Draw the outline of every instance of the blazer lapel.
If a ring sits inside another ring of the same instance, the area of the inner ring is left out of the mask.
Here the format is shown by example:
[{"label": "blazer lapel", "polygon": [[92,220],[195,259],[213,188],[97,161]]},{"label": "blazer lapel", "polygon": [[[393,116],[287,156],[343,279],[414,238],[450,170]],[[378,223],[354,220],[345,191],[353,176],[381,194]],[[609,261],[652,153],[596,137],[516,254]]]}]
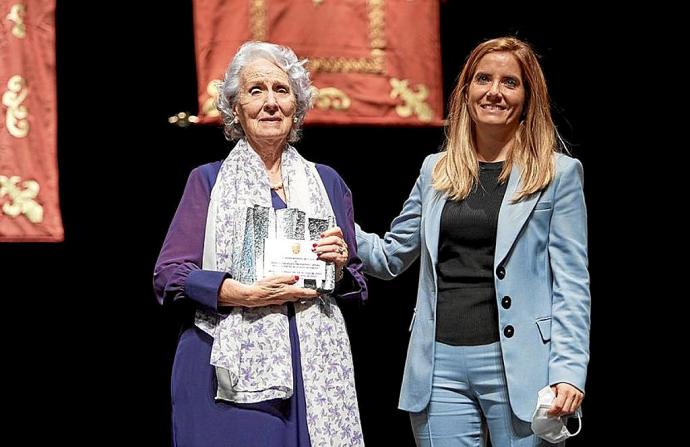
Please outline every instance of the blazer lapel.
[{"label": "blazer lapel", "polygon": [[537,201],[540,193],[534,194],[516,203],[512,203],[512,199],[517,191],[520,183],[521,168],[517,164],[513,164],[505,195],[499,211],[494,263],[496,267],[504,260],[522,229]]},{"label": "blazer lapel", "polygon": [[434,267],[434,276],[436,273],[435,267],[437,263],[441,214],[447,199],[447,194],[433,190],[431,191],[432,197],[424,217],[424,230],[427,248]]}]

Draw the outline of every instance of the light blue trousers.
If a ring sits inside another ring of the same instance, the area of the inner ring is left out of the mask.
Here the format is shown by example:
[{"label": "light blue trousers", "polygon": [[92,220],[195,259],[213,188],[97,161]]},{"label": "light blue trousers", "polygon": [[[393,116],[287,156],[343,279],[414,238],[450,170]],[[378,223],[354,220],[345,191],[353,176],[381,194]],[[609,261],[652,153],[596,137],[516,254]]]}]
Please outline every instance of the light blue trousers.
[{"label": "light blue trousers", "polygon": [[410,413],[415,440],[418,447],[473,447],[486,445],[487,430],[493,447],[520,447],[553,446],[537,437],[531,431],[530,423],[522,421],[513,415],[509,402],[507,388],[499,342],[477,346],[453,346],[436,342],[435,360],[432,391],[429,405],[420,413]]}]

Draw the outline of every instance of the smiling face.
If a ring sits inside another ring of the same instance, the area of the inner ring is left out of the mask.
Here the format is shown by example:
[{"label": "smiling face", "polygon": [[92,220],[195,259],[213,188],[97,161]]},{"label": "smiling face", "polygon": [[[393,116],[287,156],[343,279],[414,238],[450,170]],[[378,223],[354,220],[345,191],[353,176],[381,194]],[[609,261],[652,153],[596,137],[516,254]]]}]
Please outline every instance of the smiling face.
[{"label": "smiling face", "polygon": [[265,59],[257,59],[247,64],[240,73],[240,88],[237,103],[233,109],[251,145],[256,149],[267,145],[272,146],[281,145],[286,141],[293,124],[293,119],[296,109],[296,98],[290,86],[288,76],[280,67]]},{"label": "smiling face", "polygon": [[522,111],[525,104],[525,89],[520,66],[517,60],[511,53],[502,51],[488,53],[480,60],[469,85],[467,101],[471,118],[478,128],[489,126],[493,128],[500,126],[508,128],[517,128]]}]

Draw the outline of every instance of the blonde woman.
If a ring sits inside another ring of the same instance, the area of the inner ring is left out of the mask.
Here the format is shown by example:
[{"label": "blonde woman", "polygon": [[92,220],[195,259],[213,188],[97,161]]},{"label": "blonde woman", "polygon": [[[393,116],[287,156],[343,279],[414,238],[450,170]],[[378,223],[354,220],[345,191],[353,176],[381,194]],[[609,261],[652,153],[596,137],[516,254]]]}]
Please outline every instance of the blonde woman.
[{"label": "blonde woman", "polygon": [[485,442],[487,427],[493,446],[533,446],[543,442],[530,430],[539,390],[549,385],[556,396],[548,413],[554,417],[574,413],[582,403],[589,353],[590,298],[587,262],[587,227],[581,163],[561,153],[550,111],[546,82],[534,51],[525,43],[510,36],[482,42],[471,52],[451,97],[445,150],[427,157],[409,198],[383,238],[357,229],[358,252],[367,274],[384,279],[395,278],[421,256],[419,287],[399,406],[410,413],[417,446],[478,446]]}]

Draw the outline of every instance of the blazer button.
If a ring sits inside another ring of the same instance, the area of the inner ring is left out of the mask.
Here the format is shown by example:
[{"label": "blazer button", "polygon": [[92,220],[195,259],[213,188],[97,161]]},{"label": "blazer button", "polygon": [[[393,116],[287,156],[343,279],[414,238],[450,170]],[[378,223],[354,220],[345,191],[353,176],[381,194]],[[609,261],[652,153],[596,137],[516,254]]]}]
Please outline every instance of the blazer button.
[{"label": "blazer button", "polygon": [[498,279],[502,279],[505,277],[506,271],[505,273],[505,269],[501,264],[496,270],[496,274],[498,278]]},{"label": "blazer button", "polygon": [[514,335],[514,327],[510,325],[509,325],[505,327],[503,332],[504,332],[505,337],[510,338]]},{"label": "blazer button", "polygon": [[508,309],[511,307],[512,301],[510,297],[505,295],[501,301],[501,304],[504,309]]}]

